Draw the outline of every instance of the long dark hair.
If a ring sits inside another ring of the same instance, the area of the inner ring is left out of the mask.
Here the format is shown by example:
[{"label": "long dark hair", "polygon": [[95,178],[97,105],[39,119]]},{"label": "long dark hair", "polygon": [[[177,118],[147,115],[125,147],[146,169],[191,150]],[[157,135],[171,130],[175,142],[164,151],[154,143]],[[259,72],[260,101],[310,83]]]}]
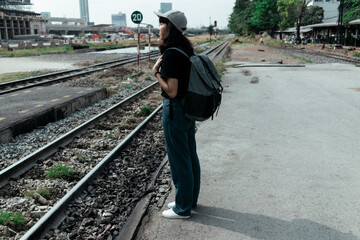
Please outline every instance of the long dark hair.
[{"label": "long dark hair", "polygon": [[161,17],[159,19],[159,23],[163,23],[167,24],[167,27],[169,31],[169,33],[167,37],[159,42],[158,47],[161,54],[162,54],[166,51],[165,50],[171,47],[176,47],[181,49],[187,53],[189,55],[193,55],[194,52],[192,44],[189,39],[184,36],[182,32],[177,29],[168,19]]}]

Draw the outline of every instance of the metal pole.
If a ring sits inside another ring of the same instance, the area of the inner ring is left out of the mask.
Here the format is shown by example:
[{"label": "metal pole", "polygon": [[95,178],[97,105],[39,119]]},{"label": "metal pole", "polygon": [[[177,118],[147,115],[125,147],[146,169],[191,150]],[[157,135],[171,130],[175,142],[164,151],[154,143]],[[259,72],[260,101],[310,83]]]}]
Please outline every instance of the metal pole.
[{"label": "metal pole", "polygon": [[138,45],[137,43],[138,50],[137,63],[138,67],[138,71],[140,71],[140,24],[138,24]]},{"label": "metal pole", "polygon": [[149,27],[149,41],[148,48],[149,46],[148,55],[148,64],[150,69],[150,58],[151,44],[151,25],[147,26]]}]

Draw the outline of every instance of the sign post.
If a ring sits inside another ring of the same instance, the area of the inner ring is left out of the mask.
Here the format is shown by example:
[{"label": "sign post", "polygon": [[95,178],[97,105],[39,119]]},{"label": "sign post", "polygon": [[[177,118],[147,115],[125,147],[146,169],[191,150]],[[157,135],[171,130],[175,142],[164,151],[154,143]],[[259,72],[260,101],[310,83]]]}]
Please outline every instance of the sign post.
[{"label": "sign post", "polygon": [[148,31],[149,29],[148,34],[149,34],[148,37],[149,42],[148,43],[149,50],[147,51],[149,51],[148,54],[148,65],[150,69],[150,59],[151,45],[151,29],[152,25],[149,24],[148,27]]},{"label": "sign post", "polygon": [[138,55],[137,60],[138,70],[139,72],[140,62],[140,23],[142,22],[143,18],[143,17],[142,13],[138,11],[134,11],[131,15],[131,19],[133,23],[138,24],[138,42],[137,46],[138,50]]}]

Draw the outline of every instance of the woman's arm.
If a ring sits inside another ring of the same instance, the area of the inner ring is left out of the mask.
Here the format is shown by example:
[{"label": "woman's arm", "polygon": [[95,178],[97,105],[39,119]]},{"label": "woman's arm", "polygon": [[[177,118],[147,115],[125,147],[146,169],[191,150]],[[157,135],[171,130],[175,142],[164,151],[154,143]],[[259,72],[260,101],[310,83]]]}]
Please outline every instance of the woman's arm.
[{"label": "woman's arm", "polygon": [[154,74],[160,85],[170,98],[175,98],[177,94],[178,88],[178,79],[174,78],[169,78],[165,80],[166,79],[161,78],[161,76],[159,72],[159,70],[162,60],[162,58],[159,58],[152,69]]}]

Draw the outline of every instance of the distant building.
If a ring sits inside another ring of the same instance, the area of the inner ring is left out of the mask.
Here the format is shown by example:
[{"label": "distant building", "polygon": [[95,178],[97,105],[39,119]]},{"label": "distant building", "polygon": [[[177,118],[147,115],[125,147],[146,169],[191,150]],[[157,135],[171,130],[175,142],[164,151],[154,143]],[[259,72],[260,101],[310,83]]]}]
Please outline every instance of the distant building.
[{"label": "distant building", "polygon": [[80,17],[82,20],[83,18],[87,25],[90,22],[89,17],[89,11],[88,4],[88,0],[79,0],[80,8]]},{"label": "distant building", "polygon": [[126,20],[126,14],[124,13],[119,12],[118,14],[112,14],[112,23],[114,26],[127,27]]},{"label": "distant building", "polygon": [[42,12],[40,13],[42,18],[48,19],[51,18],[51,13],[49,12]]},{"label": "distant building", "polygon": [[0,9],[0,40],[21,40],[36,39],[40,37],[40,35],[46,35],[46,24],[47,20],[39,17],[40,14],[33,12],[17,10],[5,9]]},{"label": "distant building", "polygon": [[340,0],[312,0],[309,6],[318,6],[323,8],[324,10],[324,15],[323,22],[326,23],[333,22],[337,22],[338,18],[338,7],[340,4]]},{"label": "distant building", "polygon": [[164,13],[168,11],[172,10],[172,3],[160,3],[160,8],[159,12]]}]

